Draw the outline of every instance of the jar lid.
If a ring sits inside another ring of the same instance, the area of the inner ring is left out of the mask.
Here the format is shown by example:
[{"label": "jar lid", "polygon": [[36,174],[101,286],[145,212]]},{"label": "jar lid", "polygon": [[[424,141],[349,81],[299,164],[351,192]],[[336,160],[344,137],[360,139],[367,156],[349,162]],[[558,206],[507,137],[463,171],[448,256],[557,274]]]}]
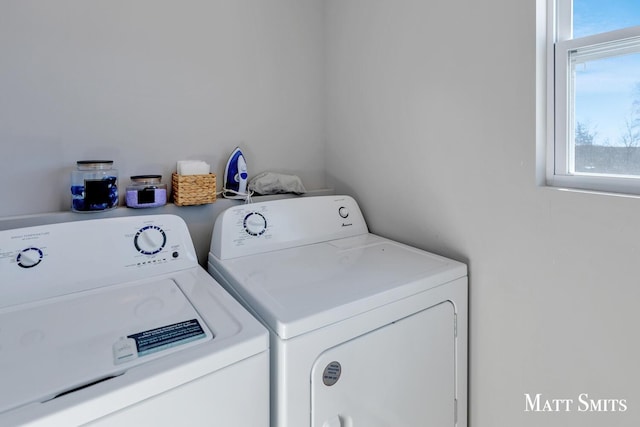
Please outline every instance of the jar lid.
[{"label": "jar lid", "polygon": [[112,170],[113,160],[82,160],[77,162],[77,169],[82,171]]},{"label": "jar lid", "polygon": [[160,181],[162,177],[162,175],[135,175],[137,176],[132,176],[129,178],[133,181]]},{"label": "jar lid", "polygon": [[106,164],[111,165],[113,164],[113,160],[79,160],[81,161],[77,161],[77,165],[83,165],[102,164]]}]

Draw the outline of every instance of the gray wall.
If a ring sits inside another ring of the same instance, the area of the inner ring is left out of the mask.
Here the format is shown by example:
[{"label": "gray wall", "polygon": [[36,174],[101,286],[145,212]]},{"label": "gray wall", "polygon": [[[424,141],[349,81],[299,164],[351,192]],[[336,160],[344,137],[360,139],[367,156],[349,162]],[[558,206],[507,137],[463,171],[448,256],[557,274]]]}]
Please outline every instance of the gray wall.
[{"label": "gray wall", "polygon": [[236,144],[243,148],[251,175],[267,170],[298,174],[308,189],[324,188],[324,92],[323,3],[316,0],[96,0],[92,1],[74,0],[0,0],[0,176],[0,217],[70,209],[69,174],[78,159],[112,159],[119,171],[121,187],[127,184],[131,175],[161,173],[168,184],[177,160],[202,159],[211,164],[220,189],[225,162]]},{"label": "gray wall", "polygon": [[[536,186],[536,6],[534,1],[495,0],[476,2],[401,0],[331,0],[327,1],[327,154],[328,182],[338,193],[349,192],[359,200],[372,231],[470,263],[470,426],[474,427],[591,427],[640,425],[638,310],[640,290],[637,268],[640,252],[639,199],[552,190]],[[541,393],[545,399],[574,399],[573,412],[525,413],[524,393]],[[578,412],[578,396],[583,392],[593,399],[627,399],[627,412]]]}]

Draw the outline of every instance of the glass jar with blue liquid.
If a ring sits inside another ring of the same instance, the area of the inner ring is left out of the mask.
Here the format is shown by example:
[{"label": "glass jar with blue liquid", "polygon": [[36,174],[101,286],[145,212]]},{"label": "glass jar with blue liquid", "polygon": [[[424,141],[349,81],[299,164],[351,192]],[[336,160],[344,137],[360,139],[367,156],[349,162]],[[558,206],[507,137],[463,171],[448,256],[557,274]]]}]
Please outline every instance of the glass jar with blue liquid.
[{"label": "glass jar with blue liquid", "polygon": [[109,210],[118,207],[119,197],[117,184],[118,176],[117,170],[113,168],[113,161],[109,160],[83,160],[77,162],[77,169],[71,173],[72,210],[76,212],[93,212]]}]

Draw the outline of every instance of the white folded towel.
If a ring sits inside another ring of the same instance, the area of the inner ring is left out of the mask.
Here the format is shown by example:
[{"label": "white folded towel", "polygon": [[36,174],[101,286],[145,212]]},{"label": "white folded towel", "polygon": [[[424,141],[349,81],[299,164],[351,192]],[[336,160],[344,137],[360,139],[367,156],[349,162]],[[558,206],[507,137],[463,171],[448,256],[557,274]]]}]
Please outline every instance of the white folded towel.
[{"label": "white folded towel", "polygon": [[177,175],[195,175],[210,174],[210,165],[203,161],[199,160],[183,160],[177,162]]}]

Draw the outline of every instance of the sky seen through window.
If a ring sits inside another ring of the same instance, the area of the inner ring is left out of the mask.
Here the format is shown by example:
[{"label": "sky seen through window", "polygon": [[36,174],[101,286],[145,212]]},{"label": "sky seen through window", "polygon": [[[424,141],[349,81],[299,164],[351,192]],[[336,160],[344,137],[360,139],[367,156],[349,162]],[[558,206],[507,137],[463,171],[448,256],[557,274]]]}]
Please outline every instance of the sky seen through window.
[{"label": "sky seen through window", "polygon": [[[624,134],[628,132],[628,125],[633,119],[633,101],[640,101],[640,53],[593,60],[577,66],[575,84],[575,120],[595,136],[593,141],[594,145],[625,146]],[[573,0],[573,32],[574,38],[633,26],[640,25],[640,0]]]}]

